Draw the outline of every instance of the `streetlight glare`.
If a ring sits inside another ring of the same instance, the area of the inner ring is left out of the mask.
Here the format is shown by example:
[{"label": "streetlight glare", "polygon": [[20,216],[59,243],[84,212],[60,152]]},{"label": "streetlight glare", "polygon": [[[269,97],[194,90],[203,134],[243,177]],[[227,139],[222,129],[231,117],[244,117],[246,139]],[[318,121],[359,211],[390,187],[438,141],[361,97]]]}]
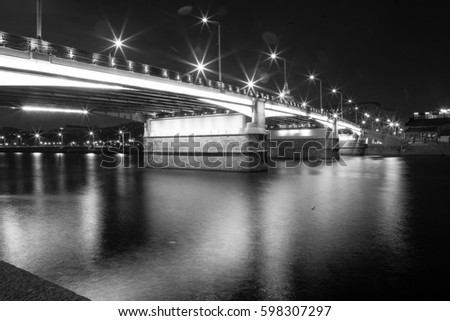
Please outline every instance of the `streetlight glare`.
[{"label": "streetlight glare", "polygon": [[203,72],[205,68],[205,65],[203,63],[199,62],[197,65],[197,69],[199,72]]},{"label": "streetlight glare", "polygon": [[121,48],[123,44],[123,41],[120,39],[115,39],[114,44],[116,47],[117,48]]},{"label": "streetlight glare", "polygon": [[332,89],[332,92],[335,93],[338,91],[336,89]]},{"label": "streetlight glare", "polygon": [[202,17],[201,21],[206,24],[207,22],[208,24],[208,18],[206,17]]}]

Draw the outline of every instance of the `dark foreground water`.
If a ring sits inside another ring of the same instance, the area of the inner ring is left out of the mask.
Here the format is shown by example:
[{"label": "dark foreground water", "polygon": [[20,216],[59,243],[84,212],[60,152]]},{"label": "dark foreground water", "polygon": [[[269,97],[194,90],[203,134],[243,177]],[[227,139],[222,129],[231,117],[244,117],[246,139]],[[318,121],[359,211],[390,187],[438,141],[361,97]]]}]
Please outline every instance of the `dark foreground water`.
[{"label": "dark foreground water", "polygon": [[345,157],[348,166],[335,165],[312,168],[304,166],[288,169],[272,169],[267,173],[252,174],[130,168],[105,169],[100,167],[101,155],[27,154],[0,154],[0,258],[94,300],[450,300],[450,270],[448,260],[450,252],[450,157],[377,158],[373,157]]}]

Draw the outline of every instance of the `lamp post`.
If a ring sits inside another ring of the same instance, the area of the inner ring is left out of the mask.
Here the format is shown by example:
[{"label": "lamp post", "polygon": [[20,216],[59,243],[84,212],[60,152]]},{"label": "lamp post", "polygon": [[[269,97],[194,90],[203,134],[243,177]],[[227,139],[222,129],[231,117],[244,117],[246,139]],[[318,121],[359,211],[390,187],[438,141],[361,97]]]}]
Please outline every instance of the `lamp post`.
[{"label": "lamp post", "polygon": [[58,135],[61,139],[61,147],[63,147],[63,135],[60,131],[58,134]]},{"label": "lamp post", "polygon": [[221,91],[222,89],[222,76],[221,57],[221,32],[220,23],[216,21],[209,20],[205,15],[201,20],[203,24],[207,24],[210,23],[216,25],[217,25],[218,31],[218,66],[219,80],[219,84]]},{"label": "lamp post", "polygon": [[340,94],[340,112],[342,116],[343,114],[343,97],[342,92],[338,91],[337,89],[333,88],[332,91],[332,93],[339,94]]},{"label": "lamp post", "polygon": [[[114,45],[109,52],[109,58],[110,66],[113,67],[115,66],[115,61],[114,63],[115,56],[115,52],[116,54],[117,50],[121,48],[123,44],[123,42],[120,38],[116,38],[114,41]],[[114,53],[112,56],[112,52],[114,48]]]},{"label": "lamp post", "polygon": [[124,136],[124,132],[123,130],[119,130],[119,134],[121,135],[122,141],[122,146],[123,154],[125,154],[125,149]]},{"label": "lamp post", "polygon": [[35,138],[38,142],[38,145],[40,145],[40,134],[39,133],[35,133]]},{"label": "lamp post", "polygon": [[95,138],[94,133],[93,131],[89,131],[89,137],[92,138],[92,146],[94,146],[94,142]]},{"label": "lamp post", "polygon": [[275,52],[274,52],[270,54],[270,58],[273,60],[279,59],[283,60],[284,64],[284,79],[283,94],[285,95],[289,95],[290,93],[288,86],[287,80],[286,69],[286,59],[278,56]]},{"label": "lamp post", "polygon": [[36,26],[36,38],[38,39],[42,39],[42,0],[37,0],[37,7]]},{"label": "lamp post", "polygon": [[313,75],[311,75],[310,74],[309,79],[313,81],[318,80],[319,82],[320,101],[320,111],[322,115],[323,113],[323,106],[322,89],[322,80]]}]

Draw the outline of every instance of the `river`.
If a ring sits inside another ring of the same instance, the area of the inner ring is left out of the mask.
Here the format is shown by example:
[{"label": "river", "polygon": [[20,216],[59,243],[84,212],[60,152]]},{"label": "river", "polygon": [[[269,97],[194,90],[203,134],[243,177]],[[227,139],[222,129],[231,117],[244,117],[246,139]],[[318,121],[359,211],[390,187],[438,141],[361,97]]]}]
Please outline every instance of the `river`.
[{"label": "river", "polygon": [[139,168],[134,160],[130,159],[130,166],[111,169],[100,167],[102,155],[88,154],[0,153],[0,259],[17,266],[93,300],[450,300],[450,273],[446,261],[450,248],[449,234],[450,222],[450,158],[437,156],[385,157],[343,157],[344,163],[330,163],[317,167],[302,165],[292,168],[271,168],[267,173],[243,173]]}]

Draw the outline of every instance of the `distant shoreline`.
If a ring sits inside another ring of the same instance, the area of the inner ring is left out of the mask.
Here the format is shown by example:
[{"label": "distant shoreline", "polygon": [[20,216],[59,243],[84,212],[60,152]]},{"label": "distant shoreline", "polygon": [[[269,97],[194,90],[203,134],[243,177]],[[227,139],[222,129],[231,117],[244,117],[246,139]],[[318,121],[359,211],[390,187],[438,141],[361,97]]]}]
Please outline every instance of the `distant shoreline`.
[{"label": "distant shoreline", "polygon": [[[107,146],[109,147],[98,147],[94,148],[85,146],[81,146],[71,147],[70,146],[58,147],[47,146],[43,147],[37,146],[22,146],[20,147],[16,146],[10,147],[12,146],[3,147],[5,146],[0,146],[0,153],[18,153],[16,152],[25,153],[83,153],[106,154],[123,154],[122,148]],[[138,148],[130,148],[129,146],[125,148],[125,153],[136,153]]]}]

